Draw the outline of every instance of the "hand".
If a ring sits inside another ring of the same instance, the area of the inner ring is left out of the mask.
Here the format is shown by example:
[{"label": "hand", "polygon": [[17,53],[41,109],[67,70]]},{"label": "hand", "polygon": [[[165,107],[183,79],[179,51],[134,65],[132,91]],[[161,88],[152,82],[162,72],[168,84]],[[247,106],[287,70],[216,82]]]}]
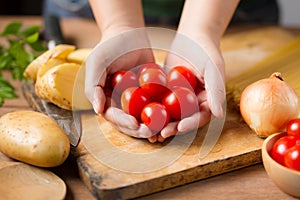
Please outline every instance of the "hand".
[{"label": "hand", "polygon": [[[223,114],[221,105],[224,100],[223,96],[225,92],[223,80],[223,61],[221,55],[216,47],[209,42],[204,46],[208,52],[213,52],[214,57],[217,62],[213,63],[211,57],[197,44],[187,44],[191,41],[179,34],[174,41],[171,51],[166,60],[166,66],[170,67],[181,64],[187,66],[195,73],[199,80],[205,84],[205,90],[198,94],[200,111],[189,117],[182,119],[181,121],[169,123],[160,133],[153,135],[150,129],[143,124],[139,124],[134,117],[125,113],[121,110],[110,104],[104,113],[105,102],[106,98],[104,94],[103,88],[107,74],[113,73],[122,69],[128,69],[134,66],[145,63],[150,62],[154,60],[151,50],[146,48],[138,48],[148,46],[147,39],[144,42],[124,45],[133,38],[136,38],[136,34],[126,34],[114,37],[110,42],[101,41],[87,60],[86,79],[86,92],[87,96],[92,103],[96,113],[103,114],[105,118],[115,124],[120,131],[131,136],[141,138],[147,138],[151,142],[163,142],[166,138],[177,134],[181,134],[205,125],[211,119],[211,113],[219,117]],[[123,44],[126,48],[116,48]],[[136,51],[129,51],[133,47]],[[193,55],[193,52],[197,52],[197,55]],[[143,44],[141,45],[133,46],[137,44]],[[200,66],[199,69],[194,66]],[[189,47],[188,49],[182,47]],[[183,59],[184,56],[187,60]],[[221,82],[215,80],[221,80]],[[181,55],[182,57],[176,56]],[[217,93],[212,93],[217,91]]]},{"label": "hand", "polygon": [[212,39],[205,36],[197,35],[193,40],[182,34],[178,33],[174,40],[169,54],[166,59],[165,65],[170,68],[171,68],[177,65],[184,65],[194,72],[198,79],[202,82],[205,87],[203,91],[198,94],[200,112],[198,112],[189,117],[183,119],[179,121],[170,123],[159,133],[149,138],[149,142],[157,142],[155,141],[163,142],[165,138],[167,138],[176,134],[182,134],[192,130],[198,129],[208,123],[212,117],[223,117],[223,111],[222,106],[225,100],[225,86],[224,82],[225,76],[223,59],[217,44]]},{"label": "hand", "polygon": [[103,89],[108,74],[111,74],[120,70],[128,70],[141,64],[155,61],[146,35],[145,29],[141,28],[137,29],[130,29],[126,28],[126,30],[110,30],[103,33],[101,41],[95,48],[86,61],[86,68],[85,91],[87,97],[92,104],[94,109],[97,114],[103,114],[105,118],[115,124],[119,130],[127,134],[135,137],[148,138],[153,135],[152,134],[151,130],[146,126],[142,124],[140,125],[134,117],[113,106],[113,104],[108,106],[106,110],[105,106],[107,100]]}]

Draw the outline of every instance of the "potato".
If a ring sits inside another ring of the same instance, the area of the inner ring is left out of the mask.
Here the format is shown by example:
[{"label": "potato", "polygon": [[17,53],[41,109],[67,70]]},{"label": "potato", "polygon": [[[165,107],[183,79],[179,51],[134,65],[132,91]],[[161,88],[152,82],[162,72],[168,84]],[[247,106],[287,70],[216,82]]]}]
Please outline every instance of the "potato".
[{"label": "potato", "polygon": [[92,49],[88,48],[81,48],[83,49],[78,49],[70,53],[67,57],[67,61],[70,62],[74,62],[80,64],[84,63],[86,59],[89,55],[91,53]]},{"label": "potato", "polygon": [[76,79],[77,73],[81,66],[75,63],[63,63],[52,68],[47,71],[43,76],[39,78],[35,85],[35,89],[36,93],[39,97],[47,100],[64,109],[72,110],[72,102],[74,83]]},{"label": "potato", "polygon": [[68,54],[75,50],[75,46],[72,45],[62,44],[54,47],[54,48],[47,51],[42,54],[30,63],[26,68],[24,72],[24,76],[32,80],[32,81],[36,81],[38,69],[44,64],[51,58],[56,58],[67,59],[65,58],[69,55]]},{"label": "potato", "polygon": [[0,151],[9,157],[30,164],[41,167],[52,167],[57,166],[63,163],[69,155],[70,149],[69,139],[64,132],[53,119],[41,113],[28,110],[20,110],[5,114],[0,119]]},{"label": "potato", "polygon": [[37,80],[41,77],[50,69],[56,66],[67,62],[65,59],[57,58],[51,58],[39,68],[37,74]]},{"label": "potato", "polygon": [[72,109],[79,110],[89,110],[93,109],[92,105],[85,95],[85,76],[86,66],[84,65],[83,64],[77,73],[76,82],[75,80],[72,96],[73,96],[72,101]]}]

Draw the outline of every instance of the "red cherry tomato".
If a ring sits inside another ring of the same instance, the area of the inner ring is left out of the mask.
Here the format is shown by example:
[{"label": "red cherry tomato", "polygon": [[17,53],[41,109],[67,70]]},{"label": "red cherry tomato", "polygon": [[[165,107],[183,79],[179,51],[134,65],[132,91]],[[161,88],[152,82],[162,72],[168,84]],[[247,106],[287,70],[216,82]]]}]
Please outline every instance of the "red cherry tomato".
[{"label": "red cherry tomato", "polygon": [[105,107],[107,108],[112,106],[113,107],[121,108],[120,107],[120,95],[117,93],[112,91],[112,89],[104,87],[103,89],[104,91],[105,97],[106,95]]},{"label": "red cherry tomato", "polygon": [[175,86],[180,86],[188,88],[194,90],[196,87],[198,82],[196,77],[193,73],[192,71],[191,71],[187,68],[183,66],[176,66],[169,71],[167,75],[168,85],[171,88]]},{"label": "red cherry tomato", "polygon": [[112,89],[107,87],[104,87],[103,90],[106,97],[110,97],[111,98],[113,93]]},{"label": "red cherry tomato", "polygon": [[162,70],[163,68],[157,64],[153,62],[151,62],[149,63],[143,64],[138,70],[137,76],[138,75],[139,77],[141,73],[147,69],[152,68],[156,69],[160,69]]},{"label": "red cherry tomato", "polygon": [[133,116],[138,120],[140,119],[143,108],[149,103],[150,103],[150,98],[148,94],[141,88],[137,87],[131,87],[124,90],[124,91],[121,96],[121,108],[127,113]]},{"label": "red cherry tomato", "polygon": [[144,70],[143,71],[139,77],[139,81],[140,87],[144,89],[149,95],[151,97],[151,101],[161,101],[162,98],[168,90],[167,85],[167,80],[166,75],[163,70],[154,68],[148,68]]},{"label": "red cherry tomato", "polygon": [[118,71],[113,74],[111,79],[112,83],[111,84],[114,90],[120,94],[127,88],[131,87],[138,86],[138,83],[137,76],[134,72],[130,71]]},{"label": "red cherry tomato", "polygon": [[141,119],[145,125],[149,127],[149,129],[153,130],[154,131],[159,131],[167,125],[169,121],[169,114],[166,110],[166,108],[165,106],[161,104],[156,102],[154,102],[147,104],[143,109],[141,115]]},{"label": "red cherry tomato", "polygon": [[300,139],[300,118],[297,118],[290,120],[287,125],[286,130],[288,135],[292,135]]},{"label": "red cherry tomato", "polygon": [[275,142],[272,148],[271,155],[272,158],[277,162],[282,165],[285,165],[284,157],[288,149],[292,147],[296,144],[297,141],[295,137],[287,135],[280,138]]},{"label": "red cherry tomato", "polygon": [[166,108],[170,115],[170,117],[176,120],[179,120],[186,117],[191,115],[198,111],[199,111],[198,102],[198,100],[195,94],[189,89],[182,87],[175,87],[172,91],[168,92],[163,98],[162,100],[162,104],[166,106]]},{"label": "red cherry tomato", "polygon": [[112,85],[112,76],[114,75],[108,75],[106,78],[104,88],[112,89],[113,88]]},{"label": "red cherry tomato", "polygon": [[300,171],[300,144],[298,144],[294,146],[287,150],[287,151],[284,157],[285,165],[287,167],[295,170]]}]

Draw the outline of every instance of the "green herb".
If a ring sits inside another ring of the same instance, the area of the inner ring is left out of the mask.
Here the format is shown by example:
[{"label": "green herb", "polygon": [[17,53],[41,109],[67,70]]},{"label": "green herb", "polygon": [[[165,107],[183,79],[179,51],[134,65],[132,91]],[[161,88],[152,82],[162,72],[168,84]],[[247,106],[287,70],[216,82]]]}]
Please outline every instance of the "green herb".
[{"label": "green herb", "polygon": [[18,22],[14,22],[9,24],[8,24],[0,34],[0,37],[7,41],[7,44],[3,45],[0,44],[0,107],[1,107],[5,99],[12,98],[16,98],[17,96],[15,93],[14,88],[7,80],[2,77],[2,71],[4,70],[11,71],[12,78],[15,80],[21,80],[25,79],[23,73],[28,64],[33,61],[36,57],[46,50],[46,46],[45,46],[40,38],[40,33],[39,35],[40,27],[38,26],[30,26],[23,29],[22,23]]},{"label": "green herb", "polygon": [[4,103],[4,99],[12,98],[16,98],[17,96],[14,91],[14,89],[12,85],[6,80],[2,77],[0,77],[0,105],[1,105]]}]

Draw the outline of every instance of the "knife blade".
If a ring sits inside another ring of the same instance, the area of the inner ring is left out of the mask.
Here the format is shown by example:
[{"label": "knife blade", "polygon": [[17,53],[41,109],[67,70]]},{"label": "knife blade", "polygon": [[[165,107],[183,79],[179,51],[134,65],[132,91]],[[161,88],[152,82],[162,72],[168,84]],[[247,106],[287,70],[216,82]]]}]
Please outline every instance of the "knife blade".
[{"label": "knife blade", "polygon": [[93,114],[94,114],[94,110],[90,109],[92,110],[74,110],[73,113],[73,128],[72,133],[69,137],[70,143],[73,147],[77,147],[82,137],[82,115]]},{"label": "knife blade", "polygon": [[82,133],[82,129],[81,112],[83,111],[73,111],[73,122],[74,128],[72,136],[69,137],[70,143],[73,147],[77,147],[80,141]]}]

